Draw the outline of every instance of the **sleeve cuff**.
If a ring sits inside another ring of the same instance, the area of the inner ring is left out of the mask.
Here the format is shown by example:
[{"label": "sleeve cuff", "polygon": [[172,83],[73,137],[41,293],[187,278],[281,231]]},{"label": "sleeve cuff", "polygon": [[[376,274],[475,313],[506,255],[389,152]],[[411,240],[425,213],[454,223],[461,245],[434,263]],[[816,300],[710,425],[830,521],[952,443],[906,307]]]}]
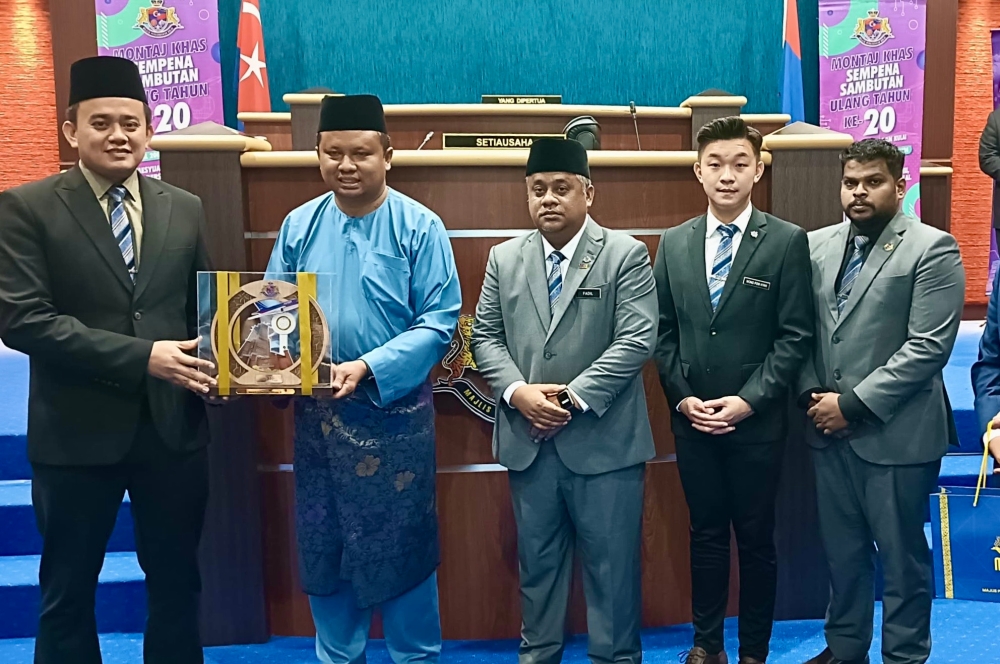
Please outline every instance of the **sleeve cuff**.
[{"label": "sleeve cuff", "polygon": [[[812,394],[825,392],[828,391],[820,387],[816,387],[803,391],[798,397],[796,402],[799,407],[807,410],[812,399]],[[843,406],[841,402],[842,413],[843,411]]]},{"label": "sleeve cuff", "polygon": [[874,417],[874,413],[864,404],[853,390],[841,394],[838,398],[838,404],[844,417],[848,422],[855,423],[859,423],[864,420],[869,419]]},{"label": "sleeve cuff", "polygon": [[519,388],[527,384],[525,381],[515,381],[508,386],[504,392],[502,396],[505,403],[509,406],[511,406],[510,401],[515,391]]},{"label": "sleeve cuff", "polygon": [[586,412],[590,410],[589,405],[571,388],[567,388],[571,395],[574,400],[582,412]]}]

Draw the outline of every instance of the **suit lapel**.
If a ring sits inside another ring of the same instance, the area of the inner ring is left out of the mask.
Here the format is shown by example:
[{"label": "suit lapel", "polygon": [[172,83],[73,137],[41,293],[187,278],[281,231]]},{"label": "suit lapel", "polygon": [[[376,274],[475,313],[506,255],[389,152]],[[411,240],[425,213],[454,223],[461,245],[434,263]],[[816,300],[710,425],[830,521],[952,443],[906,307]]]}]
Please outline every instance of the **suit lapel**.
[{"label": "suit lapel", "polygon": [[545,258],[541,235],[536,231],[529,236],[522,249],[521,254],[522,264],[534,305],[538,314],[543,329],[548,330],[550,326],[551,316],[548,297],[548,286],[545,271]]},{"label": "suit lapel", "polygon": [[907,221],[905,216],[898,214],[885,228],[874,245],[859,274],[852,288],[844,309],[839,318],[838,326],[845,321],[863,297],[884,265],[902,241]]},{"label": "suit lapel", "polygon": [[733,260],[732,267],[728,276],[718,305],[713,316],[713,320],[719,315],[734,291],[738,286],[748,265],[750,260],[766,236],[766,218],[759,210],[753,208],[746,230],[746,234],[742,236],[739,248]]},{"label": "suit lapel", "polygon": [[708,318],[712,317],[711,299],[707,279],[707,269],[705,253],[706,238],[707,216],[703,215],[693,222],[688,240],[687,253],[689,261],[688,271],[695,284],[699,294],[699,299],[703,302]]},{"label": "suit lapel", "polygon": [[108,220],[94,192],[77,166],[66,173],[56,190],[57,194],[67,207],[73,217],[86,233],[123,287],[132,292],[133,285],[120,250],[116,242]]},{"label": "suit lapel", "polygon": [[139,255],[139,267],[135,287],[135,298],[138,299],[150,281],[160,257],[166,236],[169,229],[171,206],[170,196],[153,180],[140,176],[139,180],[143,211],[142,228],[142,242]]},{"label": "suit lapel", "polygon": [[[568,266],[561,294],[556,304],[546,338],[546,342],[558,326],[572,302],[576,292],[585,277],[593,268],[604,245],[604,237],[602,229],[593,220],[588,217],[584,234]],[[547,281],[546,283],[546,300],[547,298]]]},{"label": "suit lapel", "polygon": [[821,267],[822,293],[826,309],[834,321],[838,320],[839,315],[837,306],[836,283],[842,264],[850,228],[850,223],[842,223],[839,227],[827,241]]}]

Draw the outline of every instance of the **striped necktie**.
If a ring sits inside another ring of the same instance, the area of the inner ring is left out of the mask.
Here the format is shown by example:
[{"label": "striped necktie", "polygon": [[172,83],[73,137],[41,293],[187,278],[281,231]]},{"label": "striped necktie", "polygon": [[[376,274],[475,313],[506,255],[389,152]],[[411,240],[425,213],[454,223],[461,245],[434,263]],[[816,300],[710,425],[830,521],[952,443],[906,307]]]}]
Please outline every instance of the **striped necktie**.
[{"label": "striped necktie", "polygon": [[838,314],[842,313],[845,307],[854,284],[862,268],[864,261],[864,250],[869,241],[867,236],[858,235],[854,239],[854,250],[847,267],[842,278],[841,285],[837,295]]},{"label": "striped necktie", "polygon": [[709,290],[713,313],[717,308],[728,276],[732,265],[732,241],[735,234],[740,230],[736,224],[720,225],[717,232],[722,236],[714,261],[711,276],[709,280]]},{"label": "striped necktie", "polygon": [[130,222],[125,208],[124,201],[127,191],[123,185],[113,185],[107,192],[111,203],[110,220],[112,231],[132,280],[134,283],[136,273],[132,231]]},{"label": "striped necktie", "polygon": [[558,251],[554,251],[548,256],[551,263],[551,268],[547,279],[550,308],[553,312],[562,290],[563,280],[560,265],[562,261],[565,257]]}]

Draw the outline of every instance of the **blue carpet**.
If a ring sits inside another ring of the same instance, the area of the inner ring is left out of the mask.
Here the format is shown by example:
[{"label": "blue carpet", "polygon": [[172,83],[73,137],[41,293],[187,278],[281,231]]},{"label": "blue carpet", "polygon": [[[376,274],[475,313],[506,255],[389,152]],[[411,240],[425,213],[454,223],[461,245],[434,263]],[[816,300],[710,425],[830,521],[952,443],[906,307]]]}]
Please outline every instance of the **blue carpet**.
[{"label": "blue carpet", "polygon": [[31,472],[26,455],[28,380],[29,363],[26,356],[8,349],[0,343],[0,413],[0,480],[30,479]]},{"label": "blue carpet", "polygon": [[[37,528],[31,501],[31,482],[27,480],[15,480],[11,481],[0,481],[0,579],[3,579],[4,556],[20,556],[41,554],[42,540]],[[108,545],[108,551],[117,552],[135,551],[133,527],[128,496],[126,495]]]},{"label": "blue carpet", "polygon": [[[983,664],[1000,660],[1000,604],[935,600],[932,625],[933,652],[928,664]],[[275,638],[264,645],[212,647],[205,650],[205,664],[315,664],[314,640],[307,638]],[[772,653],[768,664],[800,664],[825,648],[822,621],[789,621],[776,623],[771,644]],[[498,664],[516,661],[517,640],[501,641],[455,641],[445,643],[442,661],[463,664]],[[689,647],[694,633],[689,625],[643,630],[643,660],[652,664],[676,664],[679,654]],[[111,634],[100,637],[105,664],[134,664],[141,661],[142,637],[136,634]],[[33,644],[31,638],[0,641],[0,660],[6,664],[31,664]],[[564,662],[583,664],[587,662],[585,637],[575,637],[567,645]],[[392,664],[383,641],[372,641],[367,652],[369,664]],[[726,620],[726,641],[731,660],[736,661],[736,620]],[[879,627],[881,619],[881,606],[876,604],[876,636],[871,653],[873,664],[881,664]]]},{"label": "blue carpet", "polygon": [[[99,584],[96,596],[96,611],[98,628],[101,633],[116,632],[137,632],[142,630],[145,622],[145,598],[144,575],[138,564],[135,553],[108,553],[99,578]],[[0,638],[30,637],[36,635],[40,598],[38,583],[39,556],[8,556],[0,560],[0,608],[3,614],[0,620]],[[0,663],[9,661],[0,654]]]}]

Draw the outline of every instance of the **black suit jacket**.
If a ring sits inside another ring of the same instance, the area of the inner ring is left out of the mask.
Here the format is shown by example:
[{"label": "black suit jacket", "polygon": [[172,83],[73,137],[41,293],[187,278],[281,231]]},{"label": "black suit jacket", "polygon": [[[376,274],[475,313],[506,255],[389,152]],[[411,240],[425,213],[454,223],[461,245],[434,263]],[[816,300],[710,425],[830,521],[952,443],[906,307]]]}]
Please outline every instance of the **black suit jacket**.
[{"label": "black suit jacket", "polygon": [[169,184],[139,176],[143,213],[143,237],[136,281],[133,285],[102,208],[78,166],[67,172],[0,193],[0,337],[4,344],[31,357],[28,428],[28,451],[31,462],[59,465],[101,465],[119,462],[130,450],[144,400],[164,443],[173,450],[192,450],[204,445],[204,403],[195,394],[147,375],[147,364],[154,340],[191,340],[196,334],[196,271],[210,269],[204,242],[204,214],[200,199]]},{"label": "black suit jacket", "polygon": [[989,116],[985,127],[981,135],[979,147],[979,162],[981,170],[994,180],[993,203],[993,228],[1000,228],[1000,110],[995,110]]},{"label": "black suit jacket", "polygon": [[807,234],[802,228],[754,209],[737,253],[716,311],[712,311],[706,275],[705,253],[707,216],[698,217],[663,233],[654,266],[660,310],[658,341],[655,358],[664,391],[672,410],[673,435],[697,439],[714,437],[696,431],[676,407],[686,397],[695,396],[703,400],[735,395],[743,398],[756,411],[726,436],[737,442],[763,442],[784,439],[787,429],[787,396],[812,345],[814,330],[814,308],[811,287],[811,266]]}]

